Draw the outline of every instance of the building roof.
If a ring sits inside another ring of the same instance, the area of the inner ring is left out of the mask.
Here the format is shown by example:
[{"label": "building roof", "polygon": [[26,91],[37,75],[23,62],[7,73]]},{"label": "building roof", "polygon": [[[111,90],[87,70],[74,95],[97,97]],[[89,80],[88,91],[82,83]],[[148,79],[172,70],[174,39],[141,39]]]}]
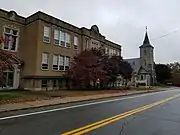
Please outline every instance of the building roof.
[{"label": "building roof", "polygon": [[128,64],[129,62],[132,68],[133,68],[133,72],[138,73],[138,72],[140,68],[140,58],[133,58],[131,59],[125,59],[126,62],[127,60]]}]

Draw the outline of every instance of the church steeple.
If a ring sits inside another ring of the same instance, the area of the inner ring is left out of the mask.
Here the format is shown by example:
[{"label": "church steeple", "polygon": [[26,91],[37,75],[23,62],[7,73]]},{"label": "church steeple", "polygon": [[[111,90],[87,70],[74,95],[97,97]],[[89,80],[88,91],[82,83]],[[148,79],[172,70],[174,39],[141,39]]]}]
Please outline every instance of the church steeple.
[{"label": "church steeple", "polygon": [[146,25],[146,30],[145,37],[143,43],[144,44],[140,46],[140,48],[145,47],[154,47],[152,46],[151,46],[150,41],[148,36],[147,27]]},{"label": "church steeple", "polygon": [[143,44],[150,44],[150,43],[147,31],[147,25],[146,28],[146,32]]}]

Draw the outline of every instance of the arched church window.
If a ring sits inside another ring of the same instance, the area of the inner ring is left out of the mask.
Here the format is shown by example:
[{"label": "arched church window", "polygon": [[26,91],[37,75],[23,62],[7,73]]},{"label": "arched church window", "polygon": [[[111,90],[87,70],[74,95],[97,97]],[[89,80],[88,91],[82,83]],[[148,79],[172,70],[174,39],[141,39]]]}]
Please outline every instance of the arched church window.
[{"label": "arched church window", "polygon": [[135,61],[133,61],[133,65],[135,65]]},{"label": "arched church window", "polygon": [[146,60],[144,60],[144,65],[146,65]]},{"label": "arched church window", "polygon": [[144,55],[147,55],[147,50],[144,50]]}]

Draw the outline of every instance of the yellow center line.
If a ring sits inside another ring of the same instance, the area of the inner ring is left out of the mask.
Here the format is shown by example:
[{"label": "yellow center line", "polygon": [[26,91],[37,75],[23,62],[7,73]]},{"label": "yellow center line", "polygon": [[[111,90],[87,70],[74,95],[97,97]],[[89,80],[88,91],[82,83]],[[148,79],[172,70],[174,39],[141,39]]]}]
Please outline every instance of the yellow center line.
[{"label": "yellow center line", "polygon": [[111,123],[121,119],[132,115],[140,112],[151,108],[158,105],[162,104],[171,100],[180,96],[180,95],[177,95],[173,96],[169,98],[164,99],[150,104],[148,105],[143,106],[132,110],[126,112],[112,117],[96,122],[92,124],[90,124],[86,126],[70,131],[66,133],[60,134],[63,135],[81,135],[96,129]]}]

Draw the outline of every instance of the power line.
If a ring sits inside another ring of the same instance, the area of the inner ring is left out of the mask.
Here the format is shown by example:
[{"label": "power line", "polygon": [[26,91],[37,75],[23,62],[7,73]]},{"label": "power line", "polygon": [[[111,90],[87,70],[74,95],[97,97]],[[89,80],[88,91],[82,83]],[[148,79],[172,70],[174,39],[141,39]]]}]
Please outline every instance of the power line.
[{"label": "power line", "polygon": [[[150,39],[152,41],[160,39],[173,34],[176,33],[180,32],[180,29],[178,29],[174,31],[163,35],[161,36]],[[137,45],[139,45],[138,43]],[[141,44],[141,43],[140,42],[140,44]]]},{"label": "power line", "polygon": [[150,39],[152,40],[155,40],[163,38],[167,36],[171,35],[180,31],[180,29],[178,29],[174,31],[161,36],[154,38]]}]

